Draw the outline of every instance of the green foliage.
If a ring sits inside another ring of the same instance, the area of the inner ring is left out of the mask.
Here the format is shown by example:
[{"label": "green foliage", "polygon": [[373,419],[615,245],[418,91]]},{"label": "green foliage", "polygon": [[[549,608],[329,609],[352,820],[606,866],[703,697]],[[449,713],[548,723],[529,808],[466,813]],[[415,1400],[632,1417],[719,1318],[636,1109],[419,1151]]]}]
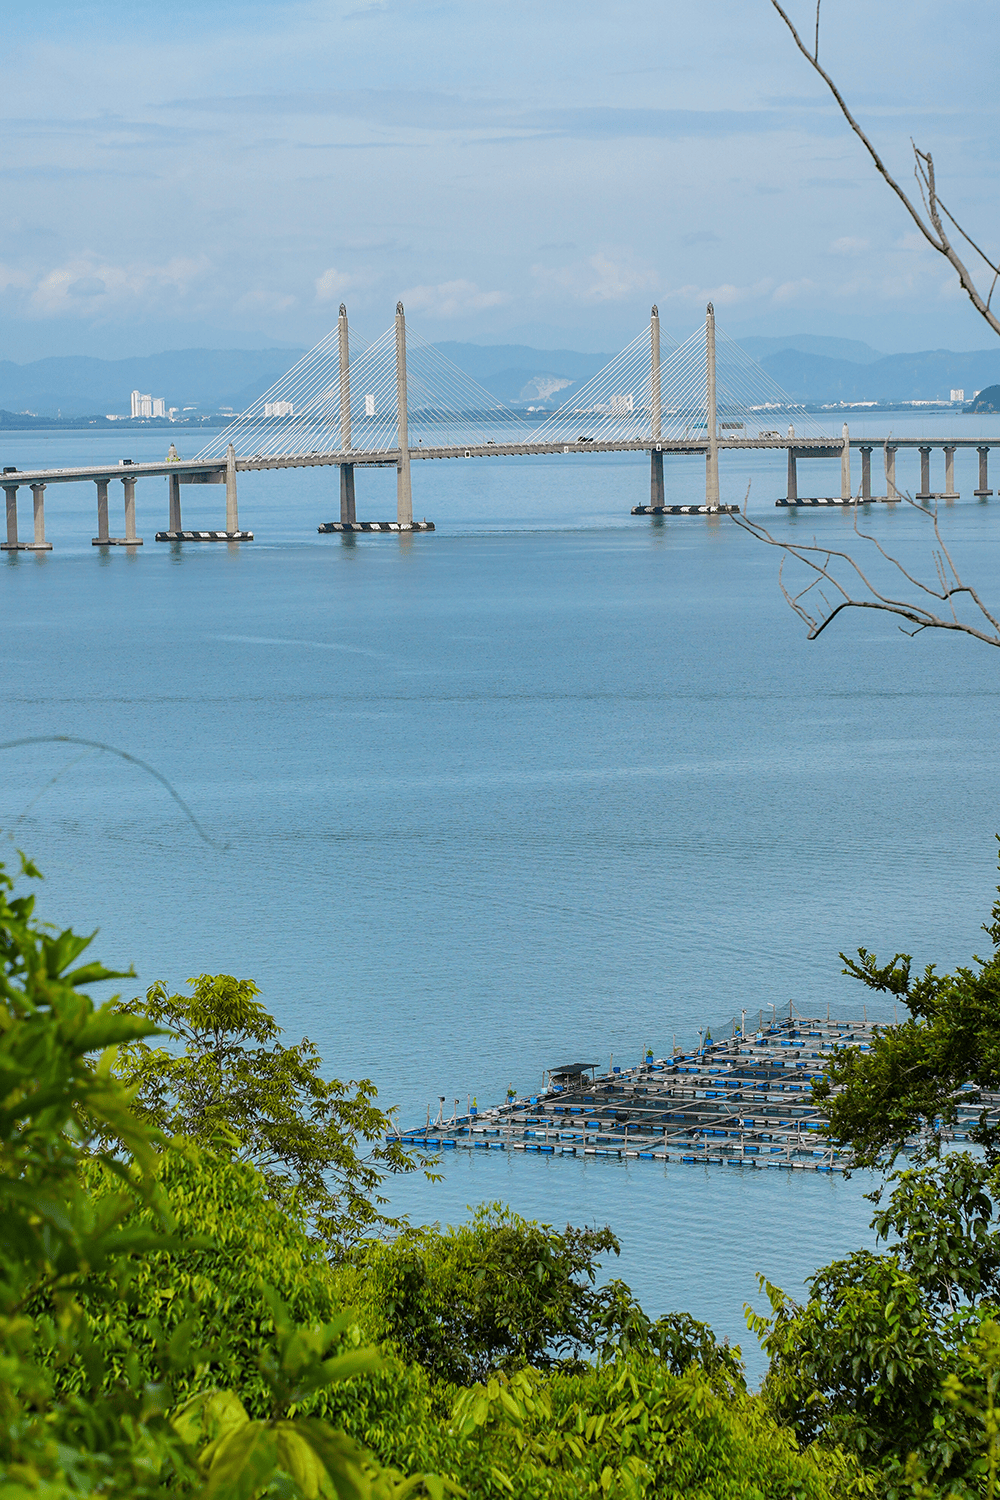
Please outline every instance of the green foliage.
[{"label": "green foliage", "polygon": [[385,1172],[413,1171],[417,1161],[396,1142],[384,1142],[393,1125],[389,1116],[375,1104],[377,1092],[371,1080],[344,1082],[322,1077],[318,1052],[308,1039],[290,1047],[279,1044],[281,1029],[255,997],[260,993],[253,981],[205,974],[190,980],[192,995],[168,994],[165,984],[155,983],[145,996],[119,1008],[126,1014],[143,1017],[184,1043],[182,1053],[137,1042],[121,1049],[116,1066],[119,1078],[133,1091],[135,1112],[169,1134],[186,1136],[219,1150],[227,1142],[240,1160],[252,1162],[263,1175],[274,1198],[292,1212],[308,1214],[318,1235],[340,1251],[374,1227],[397,1227],[398,1222],[381,1211],[386,1201],[378,1192]]},{"label": "green foliage", "polygon": [[[895,1159],[911,1137],[923,1136],[926,1155],[940,1152],[942,1129],[954,1124],[960,1092],[966,1102],[977,1102],[979,1091],[1000,1089],[1000,899],[984,929],[995,944],[992,958],[940,975],[932,963],[914,978],[911,955],[900,953],[881,966],[875,955],[860,947],[856,961],[841,953],[846,973],[876,992],[888,993],[903,1001],[910,1014],[904,1023],[877,1029],[867,1053],[854,1048],[838,1049],[828,1064],[824,1081],[813,1088],[816,1096],[825,1100],[829,1118],[828,1132],[838,1144],[850,1146],[857,1165],[874,1166]],[[1000,1161],[1000,1128],[982,1116],[970,1136],[984,1147],[990,1161]]]},{"label": "green foliage", "polygon": [[[200,1393],[177,1421],[170,1413],[173,1375],[193,1364],[191,1302],[174,1286],[174,1328],[169,1338],[155,1319],[137,1332],[148,1359],[125,1346],[114,1370],[83,1306],[128,1283],[142,1252],[154,1260],[190,1249],[163,1228],[167,1214],[158,1187],[155,1131],[131,1113],[128,1093],[113,1075],[111,1048],[153,1033],[153,1021],[120,1012],[112,1002],[98,1009],[79,986],[119,977],[96,963],[72,967],[90,941],[69,932],[51,933],[34,921],[32,896],[13,897],[13,882],[0,865],[0,1207],[5,1231],[0,1246],[0,1494],[7,1500],[63,1500],[82,1493],[134,1500],[202,1494],[337,1496],[342,1500],[389,1500],[416,1485],[380,1471],[354,1444],[322,1422],[292,1416],[294,1401],[377,1364],[375,1352],[358,1350],[330,1359],[329,1344],[343,1334],[344,1322],[297,1330],[279,1298],[267,1293],[273,1336],[262,1349],[257,1364],[270,1396],[270,1411],[256,1428],[237,1417],[242,1405],[235,1393]],[[190,1429],[196,1413],[225,1427],[204,1447]],[[67,1368],[75,1373],[73,1388],[59,1397],[54,1376]],[[102,1177],[103,1192],[91,1192],[87,1180]],[[37,878],[34,868],[22,860],[22,874]]]},{"label": "green foliage", "polygon": [[593,1322],[601,1297],[592,1289],[601,1253],[619,1250],[618,1243],[610,1229],[567,1228],[563,1233],[524,1219],[499,1203],[479,1207],[469,1223],[442,1231],[431,1229],[408,1230],[388,1244],[367,1242],[352,1258],[356,1279],[343,1282],[345,1294],[361,1308],[371,1336],[392,1341],[407,1358],[420,1362],[438,1379],[460,1383],[483,1378],[499,1368],[513,1369],[526,1363],[547,1366],[565,1354],[593,1348]]},{"label": "green foliage", "polygon": [[[275,1334],[268,1297],[277,1293],[294,1321],[309,1326],[329,1324],[340,1311],[330,1266],[302,1223],[291,1218],[271,1199],[266,1182],[255,1168],[181,1139],[155,1163],[155,1180],[175,1228],[176,1240],[169,1248],[154,1249],[140,1260],[91,1278],[81,1301],[91,1336],[102,1348],[108,1385],[120,1379],[129,1359],[137,1361],[146,1379],[156,1380],[160,1345],[184,1325],[198,1354],[197,1365],[173,1375],[173,1389],[178,1398],[188,1397],[202,1383],[235,1387],[254,1418],[266,1414],[270,1390],[260,1368]],[[113,1187],[107,1168],[94,1166],[83,1177],[98,1204]],[[60,1368],[59,1389],[71,1391],[90,1378],[80,1361]],[[153,1209],[142,1204],[134,1209],[130,1224],[137,1229],[151,1225]]]},{"label": "green foliage", "polygon": [[889,1496],[909,1494],[908,1483],[920,1481],[932,1495],[973,1496],[985,1458],[983,1431],[966,1406],[951,1399],[970,1369],[970,1351],[983,1348],[997,1308],[985,1295],[996,1286],[997,1236],[989,1227],[996,1170],[962,1153],[897,1173],[888,1202],[877,1210],[872,1224],[882,1239],[898,1235],[883,1255],[861,1250],[826,1267],[810,1279],[808,1299],[801,1306],[761,1278],[772,1307],[769,1318],[747,1313],[771,1360],[762,1393],[779,1421],[789,1423],[802,1441],[841,1445],[886,1479]]},{"label": "green foliage", "polygon": [[[91,941],[67,931],[50,931],[33,920],[34,895],[13,896],[14,883],[0,863],[0,1223],[0,1309],[11,1316],[40,1288],[70,1288],[81,1271],[140,1244],[119,1228],[137,1193],[147,1192],[154,1154],[148,1131],[131,1117],[124,1094],[111,1077],[109,1048],[152,1033],[151,1022],[116,1014],[112,1003],[97,1009],[77,986],[125,977],[96,963],[72,967]],[[137,1175],[124,1175],[114,1150],[103,1155],[108,1169],[116,1174],[119,1191],[108,1195],[98,1213],[77,1184],[77,1169],[89,1146],[95,1122],[114,1145],[128,1151],[139,1169]],[[22,875],[38,879],[38,871],[22,857]],[[97,1067],[89,1059],[95,1050],[105,1054]]]},{"label": "green foliage", "polygon": [[508,1377],[502,1373],[459,1394],[454,1405],[453,1424],[459,1435],[478,1438],[476,1483],[465,1480],[477,1496],[555,1497],[591,1496],[630,1500],[652,1495],[667,1500],[811,1500],[838,1495],[875,1493],[851,1459],[841,1452],[800,1451],[790,1433],[777,1427],[761,1404],[738,1387],[719,1390],[694,1366],[678,1377],[653,1355],[633,1353],[609,1363],[546,1376],[527,1368]]}]

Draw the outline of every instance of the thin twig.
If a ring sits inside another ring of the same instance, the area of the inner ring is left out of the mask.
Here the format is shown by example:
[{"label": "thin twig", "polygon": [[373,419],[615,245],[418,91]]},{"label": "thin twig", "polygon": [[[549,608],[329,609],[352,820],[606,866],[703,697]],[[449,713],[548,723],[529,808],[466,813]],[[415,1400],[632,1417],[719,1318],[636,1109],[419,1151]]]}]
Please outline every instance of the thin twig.
[{"label": "thin twig", "polygon": [[[1000,319],[991,310],[988,300],[984,300],[972,276],[950,241],[944,228],[940,211],[943,207],[937,198],[933,159],[930,152],[922,152],[911,142],[915,156],[915,167],[927,218],[925,219],[885,165],[875,146],[854,116],[834,80],[818,61],[818,10],[815,54],[811,54],[780,0],[771,0],[771,4],[783,21],[802,55],[827,86],[845,119],[868,153],[878,172],[903,205],[921,234],[936,252],[948,260],[957,274],[961,285],[978,311],[995,331],[1000,335]],[[950,221],[993,271],[998,269],[979,249],[948,211],[944,210]]]},{"label": "thin twig", "polygon": [[[791,609],[806,625],[809,639],[816,639],[844,609],[874,609],[892,614],[916,627],[903,633],[914,635],[928,628],[954,630],[1000,648],[1000,621],[983,603],[973,587],[963,582],[941,534],[936,507],[930,516],[908,496],[899,497],[932,522],[938,547],[931,553],[939,587],[932,587],[907,569],[900,560],[887,551],[877,537],[860,529],[858,522],[859,497],[854,500],[854,530],[859,539],[872,545],[879,556],[897,570],[918,592],[948,608],[945,616],[919,601],[895,597],[876,586],[855,557],[845,551],[820,545],[789,542],[777,537],[761,523],[749,518],[746,500],[740,513],[731,515],[734,522],[758,540],[783,552],[778,580],[782,594]],[[793,594],[784,581],[784,567],[789,557],[796,559],[813,576],[803,588]],[[956,598],[966,596],[991,628],[990,632],[958,618]],[[861,587],[856,594],[843,584],[832,569],[839,564]],[[805,602],[814,588],[823,606],[811,607]],[[833,602],[822,589],[824,582],[837,592]]]},{"label": "thin twig", "polygon": [[71,735],[40,735],[23,737],[0,743],[0,751],[34,745],[52,743],[79,745],[112,754],[145,771],[160,783],[181,809],[202,840],[212,847],[221,850],[228,849],[228,845],[219,843],[206,832],[188,805],[164,775],[148,763],[125,751],[106,743]]}]

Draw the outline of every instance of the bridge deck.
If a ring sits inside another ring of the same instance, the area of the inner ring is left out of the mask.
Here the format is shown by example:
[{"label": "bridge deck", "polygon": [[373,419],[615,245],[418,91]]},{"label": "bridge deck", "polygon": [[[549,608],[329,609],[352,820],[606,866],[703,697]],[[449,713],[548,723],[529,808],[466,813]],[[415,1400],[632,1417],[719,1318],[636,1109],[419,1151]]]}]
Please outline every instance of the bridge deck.
[{"label": "bridge deck", "polygon": [[[668,455],[707,453],[708,438],[662,441],[643,436],[637,439],[554,442],[495,442],[434,446],[422,443],[408,449],[411,461],[546,455],[660,451]],[[0,483],[7,485],[47,484],[178,475],[182,483],[207,482],[225,475],[225,458],[215,458],[4,471]],[[239,472],[329,466],[351,463],[357,466],[396,466],[399,461],[399,449],[346,450],[237,458],[236,467]],[[841,438],[771,437],[719,437],[718,450],[793,450],[797,456],[834,457],[842,452]],[[850,448],[881,448],[887,443],[892,448],[973,448],[999,446],[994,438],[895,438],[882,440],[851,438]]]}]

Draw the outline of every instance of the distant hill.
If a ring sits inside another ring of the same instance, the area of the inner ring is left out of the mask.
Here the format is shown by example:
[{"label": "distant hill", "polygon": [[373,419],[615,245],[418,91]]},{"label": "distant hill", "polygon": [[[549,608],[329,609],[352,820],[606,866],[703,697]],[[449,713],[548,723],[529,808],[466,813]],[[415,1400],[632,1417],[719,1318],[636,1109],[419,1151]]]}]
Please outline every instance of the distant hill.
[{"label": "distant hill", "polygon": [[735,341],[753,358],[760,361],[771,355],[793,349],[801,353],[819,355],[832,360],[843,360],[862,365],[872,364],[885,356],[864,342],[835,337],[800,334],[781,338],[775,337],[748,336]]},{"label": "distant hill", "polygon": [[506,405],[555,407],[565,400],[614,356],[610,353],[587,354],[569,350],[539,350],[529,346],[514,345],[484,346],[455,342],[443,342],[434,346]]},{"label": "distant hill", "polygon": [[992,349],[962,353],[941,350],[883,356],[867,364],[789,349],[764,356],[760,362],[786,392],[798,401],[810,403],[884,401],[949,400],[951,389],[963,389],[968,395],[1000,381],[1000,346]]},{"label": "distant hill", "polygon": [[981,390],[975,400],[965,407],[964,410],[971,413],[1000,413],[1000,383]]},{"label": "distant hill", "polygon": [[[192,408],[191,416],[211,415],[224,408],[242,412],[289,369],[304,351],[292,349],[234,350],[189,349],[140,358],[112,361],[86,357],[49,358],[22,365],[0,360],[0,408],[9,414],[0,420],[6,426],[20,413],[70,421],[110,413],[127,414],[132,389],[164,397],[167,407]],[[941,350],[883,356],[863,342],[809,335],[784,338],[747,337],[741,344],[795,400],[813,405],[836,402],[949,400],[952,389],[963,389],[967,398],[1000,384],[1000,348],[963,353]],[[507,405],[553,408],[570,399],[613,355],[560,349],[543,350],[521,345],[480,345],[448,341],[435,347]]]},{"label": "distant hill", "polygon": [[22,365],[0,360],[0,406],[14,412],[30,412],[39,416],[72,418],[107,413],[128,414],[132,389],[164,397],[168,407],[196,406],[200,411],[214,411],[225,405],[241,411],[285,372],[304,351],[298,350],[226,350],[188,349],[139,358],[111,361],[81,356],[45,359]]}]

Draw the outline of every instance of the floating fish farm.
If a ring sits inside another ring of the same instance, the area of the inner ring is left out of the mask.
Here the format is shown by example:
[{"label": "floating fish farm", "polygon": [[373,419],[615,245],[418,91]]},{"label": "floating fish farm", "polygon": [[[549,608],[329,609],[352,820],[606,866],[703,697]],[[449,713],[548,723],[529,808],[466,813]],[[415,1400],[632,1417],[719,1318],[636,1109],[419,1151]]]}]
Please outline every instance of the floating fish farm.
[{"label": "floating fish farm", "polygon": [[[839,1172],[850,1166],[849,1154],[834,1147],[822,1134],[825,1117],[811,1090],[834,1048],[869,1047],[875,1023],[831,1021],[794,1016],[749,1033],[735,1025],[731,1036],[715,1041],[707,1033],[700,1048],[656,1060],[650,1053],[640,1065],[596,1074],[596,1064],[574,1063],[550,1069],[543,1092],[479,1111],[474,1107],[459,1117],[457,1100],[451,1119],[446,1121],[443,1098],[433,1125],[429,1109],[427,1125],[389,1137],[404,1144],[436,1151],[460,1150],[505,1151],[826,1172]],[[957,1123],[947,1138],[962,1141],[984,1107],[995,1115],[1000,1096],[971,1095],[967,1104],[959,1103]]]}]

